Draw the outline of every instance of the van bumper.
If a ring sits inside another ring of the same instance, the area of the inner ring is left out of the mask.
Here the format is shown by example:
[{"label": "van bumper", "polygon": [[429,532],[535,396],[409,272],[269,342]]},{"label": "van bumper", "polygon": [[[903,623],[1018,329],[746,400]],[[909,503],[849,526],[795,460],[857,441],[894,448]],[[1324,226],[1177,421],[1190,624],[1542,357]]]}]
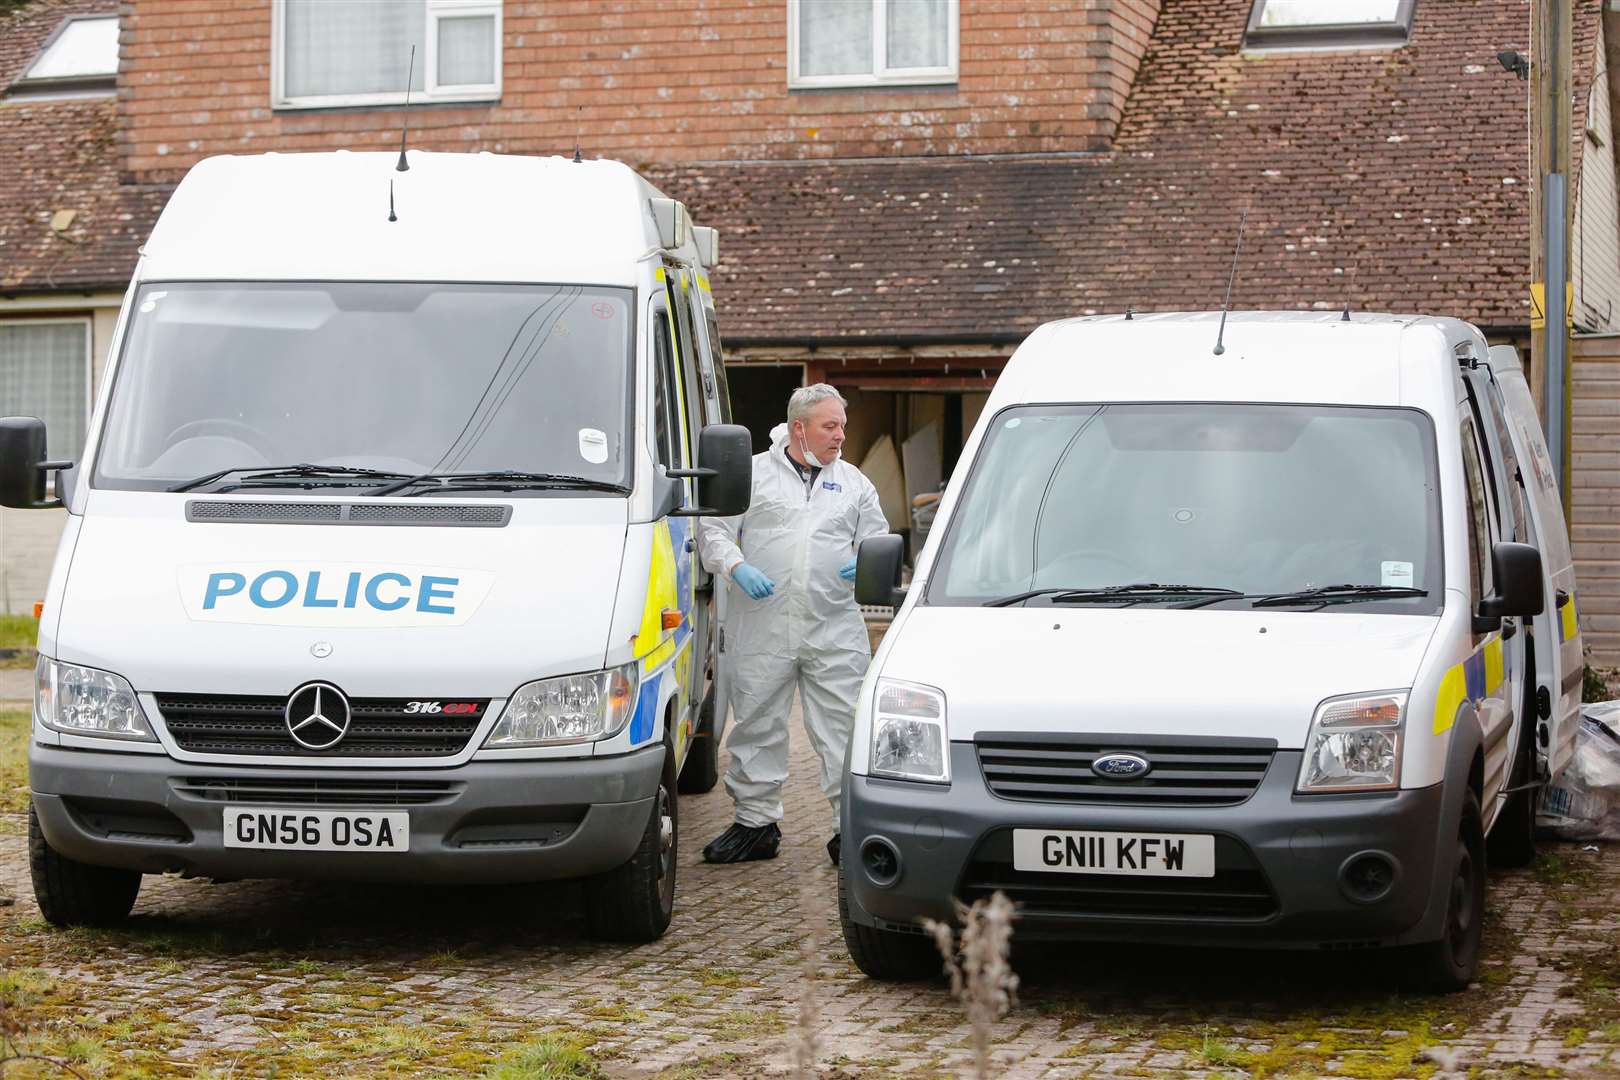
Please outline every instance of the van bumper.
[{"label": "van bumper", "polygon": [[[1241,805],[1195,808],[1053,803],[998,798],[986,788],[973,743],[952,743],[952,783],[947,787],[852,775],[843,794],[843,870],[852,921],[889,930],[916,933],[919,919],[954,920],[953,897],[970,902],[999,889],[1019,905],[1018,938],[1131,941],[1291,948],[1386,946],[1424,941],[1439,935],[1430,896],[1434,889],[1434,852],[1443,825],[1442,785],[1388,794],[1298,797],[1293,790],[1301,759],[1300,751],[1277,751],[1259,788]],[[1154,878],[1017,871],[1012,866],[1012,831],[1017,828],[1214,835],[1216,878]],[[1371,854],[1388,865],[1393,881],[1383,896],[1355,895],[1345,882],[1357,858]],[[866,867],[862,849],[873,839],[889,844],[898,858],[899,876],[884,884]]]},{"label": "van bumper", "polygon": [[[290,878],[451,883],[514,883],[587,876],[616,868],[630,859],[647,826],[664,761],[664,747],[655,746],[615,757],[467,763],[456,768],[392,770],[325,768],[226,767],[179,763],[165,756],[73,750],[32,744],[28,753],[33,802],[45,840],[63,856],[94,865],[222,879]],[[225,808],[348,810],[405,811],[411,816],[409,852],[259,850],[224,846],[222,832]]]}]

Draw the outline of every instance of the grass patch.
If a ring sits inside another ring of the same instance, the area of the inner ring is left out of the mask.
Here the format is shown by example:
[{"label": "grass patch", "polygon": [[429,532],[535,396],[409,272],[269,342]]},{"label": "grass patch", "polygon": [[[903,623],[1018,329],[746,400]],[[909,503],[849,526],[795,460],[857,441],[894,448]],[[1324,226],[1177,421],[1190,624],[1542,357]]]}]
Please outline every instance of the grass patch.
[{"label": "grass patch", "polygon": [[29,615],[0,615],[0,648],[35,648],[38,639],[39,621]]},{"label": "grass patch", "polygon": [[779,1014],[742,1010],[735,1010],[726,1013],[704,1025],[717,1042],[731,1042],[777,1034],[785,1030],[786,1022]]},{"label": "grass patch", "polygon": [[597,1062],[587,1051],[578,1036],[546,1034],[524,1044],[507,1054],[484,1074],[484,1080],[595,1080],[603,1075]]},{"label": "grass patch", "polygon": [[31,714],[21,710],[0,711],[0,812],[22,813],[28,808],[28,790],[26,757],[31,723]]}]

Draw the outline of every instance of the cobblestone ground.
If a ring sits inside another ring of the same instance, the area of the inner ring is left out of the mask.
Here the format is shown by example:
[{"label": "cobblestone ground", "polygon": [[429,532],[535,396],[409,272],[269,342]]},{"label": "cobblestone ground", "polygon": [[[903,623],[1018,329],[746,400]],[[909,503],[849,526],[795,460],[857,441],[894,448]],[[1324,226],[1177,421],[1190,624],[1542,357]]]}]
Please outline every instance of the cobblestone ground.
[{"label": "cobblestone ground", "polygon": [[[783,856],[771,863],[716,868],[700,863],[700,846],[730,820],[724,790],[684,800],[677,918],[662,942],[632,949],[588,940],[575,887],[447,890],[147,879],[131,925],[116,931],[58,931],[44,925],[31,898],[20,815],[0,815],[0,909],[0,999],[27,1028],[21,1046],[65,1058],[84,1076],[752,1076],[789,1071],[803,990],[810,979],[820,1073],[837,1077],[971,1075],[968,1027],[943,984],[892,986],[866,981],[849,962],[836,926],[833,872],[822,849],[831,825],[802,733],[797,732]],[[1078,948],[1013,956],[1022,981],[1015,1009],[994,1028],[994,1072],[1002,1077],[1219,1076],[1620,1076],[1620,849],[1558,845],[1532,870],[1493,875],[1487,957],[1480,985],[1439,999],[1398,993],[1376,954],[1287,955]],[[3,1076],[68,1075],[42,1063],[12,1062]]]}]

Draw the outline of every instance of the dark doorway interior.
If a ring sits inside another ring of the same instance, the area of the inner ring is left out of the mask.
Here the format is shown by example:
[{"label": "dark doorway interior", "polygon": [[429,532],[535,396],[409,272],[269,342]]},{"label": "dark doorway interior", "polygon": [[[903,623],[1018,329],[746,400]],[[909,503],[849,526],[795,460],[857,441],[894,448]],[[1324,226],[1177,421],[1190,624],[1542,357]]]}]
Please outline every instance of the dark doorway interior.
[{"label": "dark doorway interior", "polygon": [[734,422],[746,426],[752,435],[754,453],[761,453],[769,448],[769,433],[773,427],[785,421],[788,400],[793,391],[803,385],[804,371],[801,365],[739,365],[728,365],[727,371]]}]

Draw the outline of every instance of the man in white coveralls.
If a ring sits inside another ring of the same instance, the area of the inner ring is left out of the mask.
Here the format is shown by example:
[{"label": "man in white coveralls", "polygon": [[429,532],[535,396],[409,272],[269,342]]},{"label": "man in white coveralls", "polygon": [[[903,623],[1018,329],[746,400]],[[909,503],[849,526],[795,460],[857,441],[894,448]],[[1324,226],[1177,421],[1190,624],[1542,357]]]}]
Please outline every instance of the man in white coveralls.
[{"label": "man in white coveralls", "polygon": [[726,744],[732,756],[724,782],[735,803],[735,823],[703,850],[707,862],[730,862],[774,858],[780,845],[781,792],[788,773],[789,717],[795,687],[801,699],[806,730],[821,762],[821,786],[832,805],[835,827],[827,851],[835,864],[840,851],[837,828],[842,772],[859,688],[870,661],[870,643],[852,591],[859,543],[889,530],[875,488],[859,470],[840,458],[846,423],[846,402],[832,385],[819,384],[795,390],[788,403],[787,422],[771,431],[772,447],[752,459],[752,505],[741,517],[701,519],[702,559],[710,571],[731,579],[725,640],[732,657],[731,704],[735,718]]}]

